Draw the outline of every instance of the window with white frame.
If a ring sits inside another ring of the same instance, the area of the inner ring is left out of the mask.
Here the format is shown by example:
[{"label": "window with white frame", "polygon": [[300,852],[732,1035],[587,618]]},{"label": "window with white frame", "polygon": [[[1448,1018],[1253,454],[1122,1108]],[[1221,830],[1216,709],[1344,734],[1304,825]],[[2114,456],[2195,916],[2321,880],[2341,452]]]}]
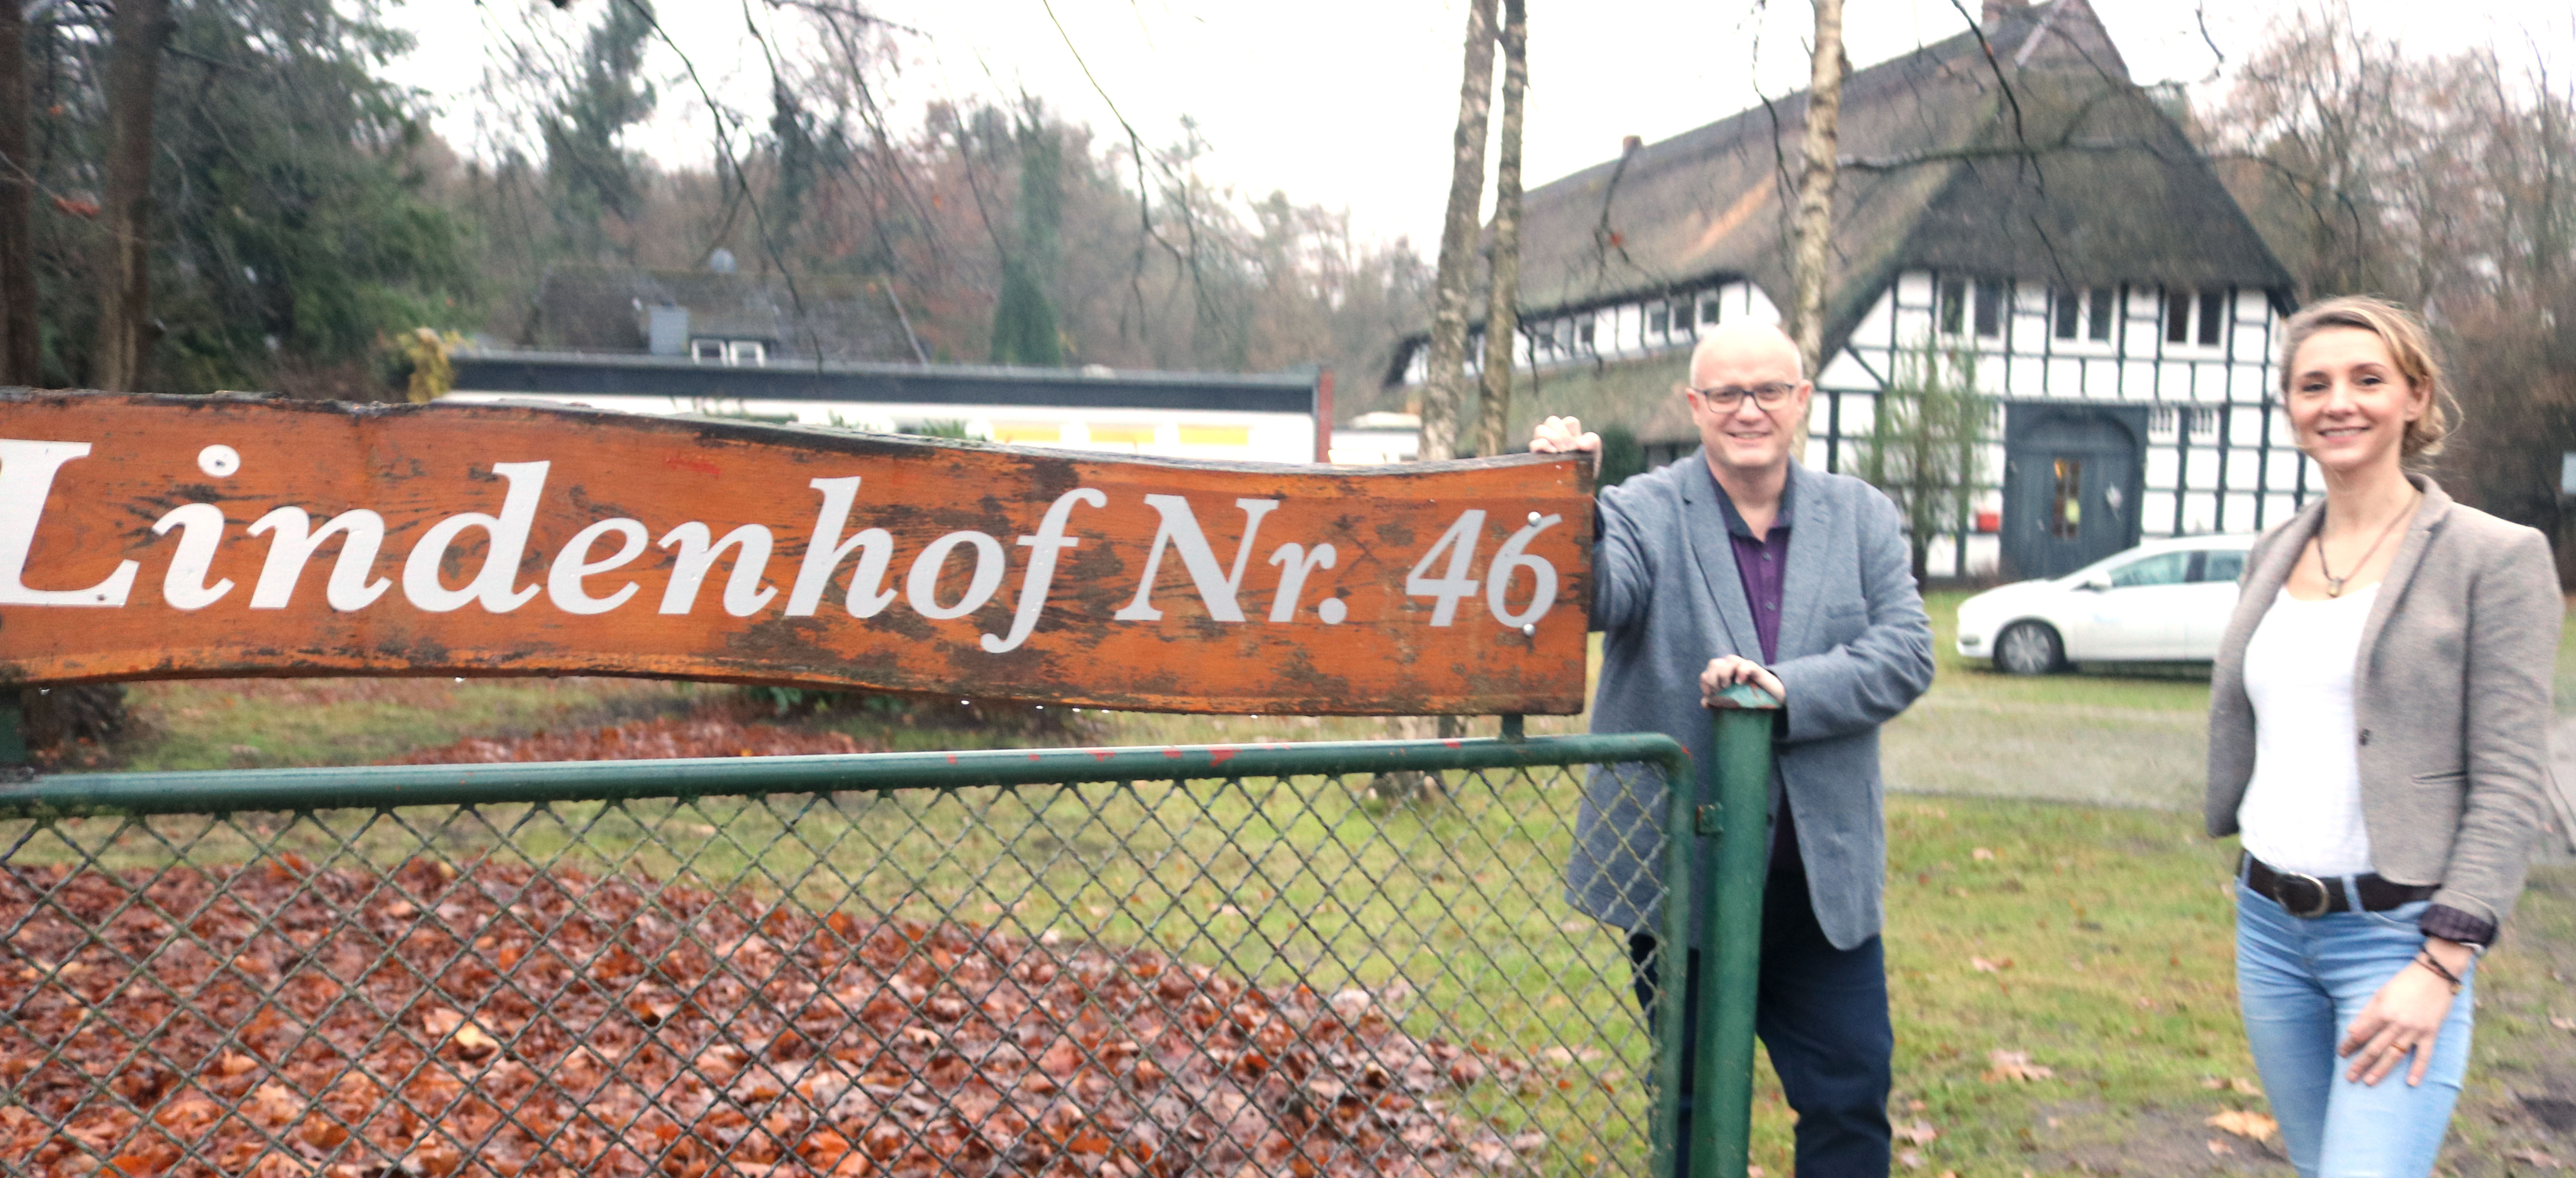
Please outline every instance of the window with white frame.
[{"label": "window with white frame", "polygon": [[2008,289],[2005,282],[1988,280],[1971,281],[1955,278],[1943,280],[1936,285],[1936,328],[1941,334],[1958,335],[1973,331],[1977,337],[1992,338],[2001,337]]},{"label": "window with white frame", "polygon": [[2231,317],[2229,292],[2223,289],[2198,291],[2167,289],[2164,301],[2164,339],[2169,344],[2191,344],[2214,347],[2225,343],[2225,331]]},{"label": "window with white frame", "polygon": [[2061,340],[2087,339],[2094,341],[2109,341],[2118,295],[2116,288],[2100,287],[2088,289],[2063,287],[2052,290],[2052,335]]},{"label": "window with white frame", "polygon": [[692,340],[690,352],[692,358],[700,362],[715,362],[731,365],[751,364],[766,364],[766,343],[758,340],[732,340],[702,337]]}]

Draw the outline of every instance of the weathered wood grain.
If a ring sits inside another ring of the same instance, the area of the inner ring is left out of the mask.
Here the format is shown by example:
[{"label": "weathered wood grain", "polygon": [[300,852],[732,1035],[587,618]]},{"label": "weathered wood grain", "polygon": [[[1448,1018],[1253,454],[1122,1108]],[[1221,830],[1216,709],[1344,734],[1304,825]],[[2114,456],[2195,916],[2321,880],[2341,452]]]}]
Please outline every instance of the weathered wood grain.
[{"label": "weathered wood grain", "polygon": [[[1241,713],[1571,713],[1582,707],[1591,528],[1589,472],[1555,455],[1369,468],[1175,462],[531,405],[358,406],[260,399],[0,393],[0,685],[239,675],[626,675],[926,692],[1116,708]],[[342,563],[369,511],[383,526],[375,557]],[[1499,599],[1487,589],[1515,536],[1521,537]],[[301,561],[293,538],[341,523]]]}]

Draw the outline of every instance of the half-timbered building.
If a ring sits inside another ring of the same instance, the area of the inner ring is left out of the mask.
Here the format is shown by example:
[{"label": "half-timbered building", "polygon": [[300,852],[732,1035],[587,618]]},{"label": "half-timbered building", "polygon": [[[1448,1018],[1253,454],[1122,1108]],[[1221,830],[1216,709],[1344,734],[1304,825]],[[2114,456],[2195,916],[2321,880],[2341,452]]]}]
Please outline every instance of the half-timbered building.
[{"label": "half-timbered building", "polygon": [[[1930,544],[1932,573],[2056,575],[2152,536],[2258,529],[2282,518],[2319,485],[2290,439],[2273,380],[2274,332],[2290,305],[2291,279],[2178,124],[2179,96],[2136,85],[2086,0],[1988,1],[1981,28],[1854,73],[1846,82],[1821,369],[1805,462],[1847,472],[1908,358],[1965,366],[1994,409],[1976,495]],[[1790,229],[1807,99],[1799,93],[1658,143],[1627,142],[1620,156],[1528,192],[1523,220],[1521,324],[1512,429],[1521,438],[1541,415],[1566,414],[1634,434],[1656,466],[1699,445],[1678,390],[1683,357],[1706,326],[1739,317],[1777,321],[1792,291]],[[1419,334],[1399,348],[1387,382],[1418,385],[1425,351]]]}]

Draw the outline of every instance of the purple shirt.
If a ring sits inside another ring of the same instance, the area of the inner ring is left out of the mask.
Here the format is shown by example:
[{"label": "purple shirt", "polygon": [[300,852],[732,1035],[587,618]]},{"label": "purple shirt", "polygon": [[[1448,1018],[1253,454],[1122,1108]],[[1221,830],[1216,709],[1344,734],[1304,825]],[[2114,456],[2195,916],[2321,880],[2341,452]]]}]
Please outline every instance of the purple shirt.
[{"label": "purple shirt", "polygon": [[[1782,611],[1784,575],[1792,522],[1792,507],[1786,483],[1773,522],[1765,535],[1756,538],[1721,483],[1716,497],[1725,521],[1741,587],[1752,615],[1763,664],[1777,662]],[[1773,874],[1796,875],[1803,873],[1803,859],[1797,842],[1793,815],[1786,796],[1775,794],[1774,805],[1778,817],[1774,826],[1770,870]]]},{"label": "purple shirt", "polygon": [[1766,664],[1777,661],[1783,597],[1783,581],[1792,523],[1792,505],[1785,485],[1774,521],[1765,536],[1756,537],[1721,485],[1717,488],[1717,499],[1727,527],[1740,583],[1755,625],[1762,661]]}]

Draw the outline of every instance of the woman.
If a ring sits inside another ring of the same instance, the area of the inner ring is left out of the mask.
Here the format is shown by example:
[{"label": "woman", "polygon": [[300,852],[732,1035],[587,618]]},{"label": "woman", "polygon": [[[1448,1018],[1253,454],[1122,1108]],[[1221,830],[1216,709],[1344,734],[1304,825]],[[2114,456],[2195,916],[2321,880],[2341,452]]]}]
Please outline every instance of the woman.
[{"label": "woman", "polygon": [[2281,390],[2299,448],[2323,470],[2325,496],[2264,536],[2250,552],[2240,600],[2214,666],[2207,821],[2212,836],[2244,835],[2237,892],[2239,997],[2250,1044],[2293,1163],[2303,1178],[2430,1174],[2469,1060],[2475,966],[2521,892],[2530,847],[2548,816],[2543,792],[2553,659],[2564,606],[2542,534],[2457,504],[2406,463],[2437,451],[2454,412],[2422,323],[2403,308],[2371,298],[2336,298],[2299,311],[2286,326]]}]

